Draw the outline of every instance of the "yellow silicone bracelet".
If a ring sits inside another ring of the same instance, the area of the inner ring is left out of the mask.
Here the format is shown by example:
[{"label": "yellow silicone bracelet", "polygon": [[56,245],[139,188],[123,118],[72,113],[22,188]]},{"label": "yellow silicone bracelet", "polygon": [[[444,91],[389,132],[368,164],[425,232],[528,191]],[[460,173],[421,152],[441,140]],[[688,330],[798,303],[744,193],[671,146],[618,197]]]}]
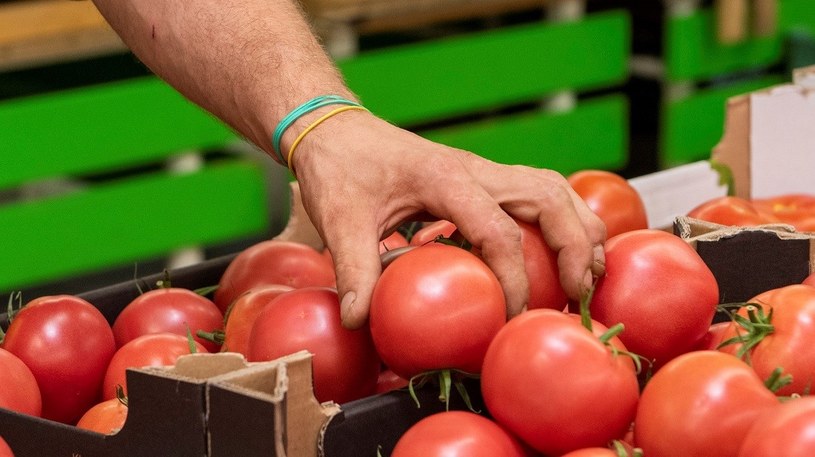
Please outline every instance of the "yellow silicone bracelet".
[{"label": "yellow silicone bracelet", "polygon": [[349,106],[343,106],[335,109],[327,113],[316,120],[301,132],[291,145],[287,158],[287,164],[290,171],[294,173],[292,162],[292,158],[297,147],[306,135],[323,122],[333,116],[342,112],[352,110],[368,110],[362,106],[351,105]]}]

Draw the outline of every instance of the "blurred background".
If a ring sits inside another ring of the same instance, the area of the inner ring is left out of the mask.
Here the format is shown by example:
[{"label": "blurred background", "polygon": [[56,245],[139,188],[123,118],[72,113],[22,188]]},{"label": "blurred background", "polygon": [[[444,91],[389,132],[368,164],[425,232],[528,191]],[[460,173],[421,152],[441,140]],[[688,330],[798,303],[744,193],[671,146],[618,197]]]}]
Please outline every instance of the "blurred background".
[{"label": "blurred background", "polygon": [[[422,136],[502,162],[550,168],[566,174],[583,169],[605,169],[631,178],[707,158],[721,137],[727,98],[790,80],[791,69],[815,63],[815,1],[801,0],[302,0],[302,6],[350,85],[371,111]],[[19,290],[28,298],[46,294],[80,292],[231,253],[281,232],[289,216],[289,174],[220,123],[155,78],[121,43],[90,2],[7,0],[0,4],[0,301]]]}]

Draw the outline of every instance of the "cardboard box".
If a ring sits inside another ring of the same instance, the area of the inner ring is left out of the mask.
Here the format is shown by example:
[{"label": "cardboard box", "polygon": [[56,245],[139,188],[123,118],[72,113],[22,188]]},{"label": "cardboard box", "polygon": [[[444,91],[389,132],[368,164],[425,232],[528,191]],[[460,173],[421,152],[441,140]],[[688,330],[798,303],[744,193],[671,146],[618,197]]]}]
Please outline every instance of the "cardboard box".
[{"label": "cardboard box", "polygon": [[[713,273],[719,286],[720,303],[742,303],[767,290],[799,283],[815,270],[815,233],[798,233],[789,225],[770,225],[755,227],[732,227],[715,224],[683,216],[676,219],[673,232],[685,240],[696,250]],[[724,319],[726,315],[719,313],[717,321]]]},{"label": "cardboard box", "polygon": [[815,66],[794,70],[793,83],[780,85],[733,98],[728,101],[724,135],[721,141],[713,150],[712,159],[727,166],[733,174],[735,195],[744,198],[763,198],[789,193],[804,193],[815,194],[815,182],[810,175],[815,168],[815,136],[812,131],[815,121]]}]

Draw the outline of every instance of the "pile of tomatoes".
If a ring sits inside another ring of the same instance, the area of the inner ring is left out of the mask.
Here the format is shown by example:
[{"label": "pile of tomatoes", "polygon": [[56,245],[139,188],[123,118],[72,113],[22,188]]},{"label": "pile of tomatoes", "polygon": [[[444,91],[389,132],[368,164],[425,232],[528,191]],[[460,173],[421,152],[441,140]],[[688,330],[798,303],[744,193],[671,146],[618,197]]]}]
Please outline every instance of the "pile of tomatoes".
[{"label": "pile of tomatoes", "polygon": [[[606,272],[579,301],[569,300],[560,285],[556,253],[547,247],[536,225],[520,221],[526,271],[531,288],[527,310],[508,320],[502,285],[474,248],[456,243],[456,226],[446,220],[430,224],[407,236],[398,230],[379,243],[384,269],[374,289],[368,323],[357,329],[343,328],[331,254],[297,243],[269,239],[243,250],[227,267],[212,297],[168,284],[144,293],[127,305],[111,325],[92,304],[73,295],[38,297],[13,312],[0,349],[0,407],[109,434],[121,430],[127,413],[125,368],[172,364],[181,354],[226,351],[241,353],[250,361],[272,360],[304,349],[312,353],[314,392],[319,401],[347,402],[418,383],[439,382],[444,402],[458,386],[460,396],[480,395],[484,410],[449,411],[427,416],[399,438],[392,457],[421,456],[561,456],[576,457],[636,455],[651,457],[693,456],[746,457],[814,455],[815,441],[805,431],[815,425],[815,401],[807,397],[815,377],[815,275],[789,286],[765,292],[733,312],[733,320],[711,325],[720,300],[716,278],[686,241],[666,232],[648,229],[641,200],[624,179],[610,173],[590,171],[568,177],[575,191],[607,223]],[[479,392],[465,392],[461,379],[477,377]]]}]

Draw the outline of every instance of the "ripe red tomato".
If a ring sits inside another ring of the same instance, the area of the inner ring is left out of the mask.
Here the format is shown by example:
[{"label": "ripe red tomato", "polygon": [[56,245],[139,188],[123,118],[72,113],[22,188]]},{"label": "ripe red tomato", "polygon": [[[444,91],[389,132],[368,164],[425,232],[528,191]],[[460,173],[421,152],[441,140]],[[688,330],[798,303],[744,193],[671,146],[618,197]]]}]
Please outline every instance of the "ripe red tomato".
[{"label": "ripe red tomato", "polygon": [[414,233],[408,242],[412,246],[419,246],[430,243],[437,239],[439,236],[448,238],[455,232],[457,228],[455,224],[446,220],[439,220],[425,226]]},{"label": "ripe red tomato", "polygon": [[291,286],[277,285],[269,285],[250,290],[239,296],[229,308],[225,319],[224,338],[220,351],[236,352],[247,356],[249,347],[249,339],[253,325],[257,317],[267,304],[283,293],[294,290]]},{"label": "ripe red tomato", "polygon": [[0,457],[14,457],[14,455],[11,449],[5,440],[1,437],[0,438]]},{"label": "ripe red tomato", "polygon": [[264,285],[278,284],[298,288],[315,286],[334,287],[336,283],[335,273],[331,260],[316,250],[305,244],[278,240],[266,240],[249,247],[236,256],[224,271],[213,299],[224,314],[228,307],[239,295],[248,290]]},{"label": "ripe red tomato", "polygon": [[42,417],[64,423],[74,424],[85,411],[97,402],[106,368],[116,349],[112,330],[102,313],[90,303],[78,297],[69,295],[42,296],[29,302],[18,312],[9,326],[2,347],[19,357],[30,369],[37,381],[42,397]]},{"label": "ripe red tomato", "polygon": [[122,429],[127,418],[128,407],[117,398],[112,398],[98,403],[89,409],[80,419],[76,425],[79,428],[93,431],[104,434],[111,435],[116,433]]},{"label": "ripe red tomato", "polygon": [[802,283],[803,284],[815,287],[815,272],[813,272],[813,273],[803,280]]},{"label": "ripe red tomato", "polygon": [[810,232],[815,231],[815,195],[801,194],[787,194],[769,198],[757,199],[753,199],[752,203],[758,211],[770,217],[779,221],[793,226],[798,232]]},{"label": "ripe red tomato", "polygon": [[[749,361],[760,379],[767,379],[777,367],[782,368],[785,374],[792,374],[792,382],[777,391],[778,395],[804,394],[810,392],[815,384],[815,353],[812,349],[815,345],[815,288],[804,285],[796,284],[771,290],[758,295],[748,302],[762,305],[765,315],[772,310],[772,320],[773,332],[763,338],[749,353]],[[744,329],[736,328],[735,324],[730,324],[723,337],[724,341],[735,336],[737,331],[745,333]],[[738,345],[722,348],[723,352],[733,353],[738,349]],[[739,314],[747,316],[748,307],[741,307]]]},{"label": "ripe red tomato", "polygon": [[394,373],[406,379],[428,371],[454,369],[479,374],[484,355],[491,340],[506,321],[506,306],[502,289],[495,275],[481,259],[464,249],[439,243],[430,243],[416,248],[398,257],[383,272],[374,289],[369,318],[371,333],[381,359]]},{"label": "ripe red tomato", "polygon": [[634,433],[637,446],[641,448],[646,456],[671,457],[715,456],[720,457],[735,457],[750,426],[762,412],[777,405],[778,400],[774,394],[764,386],[763,381],[745,364],[733,356],[716,351],[694,351],[682,355],[665,364],[644,387],[634,422]]},{"label": "ripe red tomato", "polygon": [[[173,333],[152,333],[135,338],[118,349],[108,365],[104,378],[102,396],[106,400],[116,398],[116,385],[122,386],[125,395],[127,395],[126,375],[126,368],[141,368],[151,366],[172,366],[180,356],[191,353],[187,337]],[[196,353],[207,353],[205,347],[195,341]]]},{"label": "ripe red tomato", "polygon": [[538,226],[515,220],[521,230],[521,237],[525,268],[527,274],[529,286],[529,294],[528,309],[545,308],[563,310],[567,304],[567,298],[559,279],[559,271],[557,263],[557,252],[553,251],[546,243]]},{"label": "ripe red tomato", "polygon": [[293,290],[280,295],[267,305],[256,318],[250,334],[247,358],[251,361],[273,360],[306,349],[314,355],[312,360],[315,396],[320,402],[331,401],[342,403],[372,395],[375,391],[381,364],[374,347],[367,326],[357,330],[345,329],[341,323],[339,300],[335,288],[311,287]]},{"label": "ripe red tomato", "polygon": [[739,197],[731,196],[724,196],[709,200],[699,205],[688,212],[687,216],[697,219],[728,226],[754,226],[778,222],[778,220],[772,216],[758,211],[751,201]]},{"label": "ripe red tomato", "polygon": [[562,455],[561,457],[619,457],[618,453],[606,447],[594,447],[590,448],[586,448],[573,451]]},{"label": "ripe red tomato", "polygon": [[586,203],[589,208],[606,224],[607,238],[629,231],[648,228],[647,216],[645,206],[637,190],[622,177],[612,172],[601,170],[582,170],[569,175],[567,179],[574,190]]},{"label": "ripe red tomato", "polygon": [[484,361],[481,378],[481,389],[487,409],[494,419],[539,452],[548,455],[559,455],[582,448],[604,446],[611,440],[622,438],[627,432],[635,414],[639,391],[636,373],[629,358],[624,355],[614,355],[610,349],[575,319],[562,312],[549,309],[538,309],[525,312],[509,321],[499,332],[490,345]]},{"label": "ripe red tomato", "polygon": [[117,317],[112,327],[117,346],[120,347],[138,337],[147,334],[168,332],[186,336],[188,331],[193,335],[194,339],[204,346],[208,352],[218,352],[219,346],[215,343],[196,336],[197,330],[211,331],[223,328],[223,315],[217,306],[210,300],[190,290],[182,288],[171,287],[148,291],[140,295],[128,304]]},{"label": "ripe red tomato", "polygon": [[0,407],[34,416],[40,416],[42,412],[42,397],[36,380],[30,369],[15,355],[4,349],[0,348],[0,396]]},{"label": "ripe red tomato", "polygon": [[446,411],[428,416],[411,426],[399,439],[390,457],[523,457],[527,455],[524,449],[515,437],[491,420],[477,414],[466,411]]},{"label": "ripe red tomato", "polygon": [[610,327],[618,323],[624,324],[625,330],[619,337],[629,350],[660,365],[677,356],[694,348],[704,336],[710,327],[719,299],[718,284],[713,274],[695,250],[679,237],[663,231],[648,229],[628,232],[609,239],[606,243],[606,273],[598,280],[590,306],[592,318]]},{"label": "ripe red tomato", "polygon": [[702,338],[694,349],[697,350],[717,350],[719,345],[723,342],[726,334],[731,325],[732,324],[728,321],[712,323],[711,325],[703,338]]},{"label": "ripe red tomato", "polygon": [[385,369],[380,372],[377,381],[376,393],[382,393],[403,388],[408,386],[409,380],[400,377],[394,373],[389,369]]},{"label": "ripe red tomato", "polygon": [[794,398],[767,409],[758,417],[748,431],[740,449],[738,457],[811,457],[815,448],[815,435],[812,431],[815,426],[815,398],[811,397]]}]

